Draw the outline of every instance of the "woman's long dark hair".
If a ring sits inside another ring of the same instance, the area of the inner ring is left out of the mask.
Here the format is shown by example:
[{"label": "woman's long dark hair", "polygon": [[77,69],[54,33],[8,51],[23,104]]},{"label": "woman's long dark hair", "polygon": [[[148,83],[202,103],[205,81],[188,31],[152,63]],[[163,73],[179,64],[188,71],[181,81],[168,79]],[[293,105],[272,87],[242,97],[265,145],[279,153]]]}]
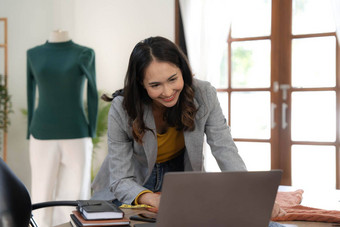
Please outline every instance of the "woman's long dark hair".
[{"label": "woman's long dark hair", "polygon": [[164,118],[170,126],[175,127],[179,130],[187,130],[192,131],[195,127],[194,120],[197,110],[194,104],[194,90],[192,85],[193,81],[193,76],[187,59],[183,52],[174,43],[167,39],[162,37],[150,37],[138,43],[134,48],[130,56],[128,68],[124,83],[124,98],[123,105],[127,112],[130,119],[130,124],[132,125],[134,138],[138,143],[142,143],[142,139],[147,129],[150,130],[145,124],[143,117],[145,104],[151,104],[152,100],[148,95],[146,89],[142,86],[146,68],[148,67],[153,60],[168,62],[175,65],[181,70],[184,82],[183,90],[181,91],[179,99],[175,106],[168,108],[165,113]]}]

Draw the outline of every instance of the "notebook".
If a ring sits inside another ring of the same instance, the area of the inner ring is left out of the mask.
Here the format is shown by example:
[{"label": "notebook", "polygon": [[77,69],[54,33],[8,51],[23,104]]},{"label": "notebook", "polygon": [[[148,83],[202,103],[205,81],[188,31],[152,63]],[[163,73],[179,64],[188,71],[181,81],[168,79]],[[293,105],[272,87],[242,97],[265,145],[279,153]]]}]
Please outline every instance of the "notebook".
[{"label": "notebook", "polygon": [[212,173],[194,172],[180,172],[168,173],[164,176],[164,180],[162,188],[162,193],[159,210],[156,223],[135,224],[136,227],[145,227],[149,226],[166,227],[186,227],[209,226],[219,227],[220,226],[244,227],[248,226],[257,227],[267,227],[270,221],[271,214],[282,173],[282,170],[270,170],[272,171],[236,172],[216,172]]}]

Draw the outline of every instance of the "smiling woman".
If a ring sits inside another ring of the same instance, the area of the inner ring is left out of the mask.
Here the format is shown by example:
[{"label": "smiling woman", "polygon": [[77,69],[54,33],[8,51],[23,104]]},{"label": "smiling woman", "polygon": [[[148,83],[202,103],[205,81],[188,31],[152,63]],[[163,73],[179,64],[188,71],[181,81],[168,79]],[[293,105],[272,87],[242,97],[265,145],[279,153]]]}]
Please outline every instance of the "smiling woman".
[{"label": "smiling woman", "polygon": [[228,171],[246,171],[246,167],[239,155],[231,136],[216,95],[216,90],[207,82],[194,79],[186,57],[178,47],[168,39],[161,37],[150,37],[138,43],[131,53],[124,86],[124,94],[113,99],[108,99],[112,101],[108,123],[108,143],[109,153],[93,183],[94,194],[92,198],[97,199],[113,200],[117,204],[125,203],[146,204],[158,208],[160,199],[160,192],[162,188],[163,177],[166,172],[181,171],[204,171],[203,142],[205,134],[221,170]]}]

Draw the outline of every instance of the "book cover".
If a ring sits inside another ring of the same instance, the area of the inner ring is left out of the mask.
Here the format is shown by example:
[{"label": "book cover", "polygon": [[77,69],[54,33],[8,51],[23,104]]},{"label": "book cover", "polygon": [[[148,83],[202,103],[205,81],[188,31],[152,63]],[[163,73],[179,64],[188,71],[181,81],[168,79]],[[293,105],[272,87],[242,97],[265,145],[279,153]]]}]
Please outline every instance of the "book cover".
[{"label": "book cover", "polygon": [[100,200],[77,200],[78,204],[78,211],[83,215],[85,219],[91,220],[98,219],[118,219],[123,218],[124,214],[124,212],[110,201]]},{"label": "book cover", "polygon": [[81,225],[79,224],[81,224],[76,218],[74,214],[70,214],[70,219],[71,217],[70,222],[72,226],[73,227],[80,227]]},{"label": "book cover", "polygon": [[125,225],[129,226],[130,222],[129,219],[125,218],[117,219],[96,220],[85,220],[79,211],[74,210],[73,212],[72,210],[71,219],[76,225],[81,227],[82,226],[88,226],[95,227],[106,226]]}]

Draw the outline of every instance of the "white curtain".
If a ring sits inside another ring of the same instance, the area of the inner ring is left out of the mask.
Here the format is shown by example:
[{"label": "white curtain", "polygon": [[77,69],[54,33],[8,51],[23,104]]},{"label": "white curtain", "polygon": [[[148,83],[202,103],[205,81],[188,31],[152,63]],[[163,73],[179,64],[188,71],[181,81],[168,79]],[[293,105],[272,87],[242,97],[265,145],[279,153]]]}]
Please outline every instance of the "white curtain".
[{"label": "white curtain", "polygon": [[213,84],[218,84],[216,80],[220,79],[220,68],[222,57],[226,50],[229,30],[231,22],[232,2],[234,0],[180,0],[180,5],[186,43],[188,56],[193,72],[197,78],[210,81]]},{"label": "white curtain", "polygon": [[[232,16],[232,0],[180,0],[180,5],[186,43],[188,58],[194,74],[197,78],[211,82],[213,85],[217,85],[221,74],[221,62],[227,49],[227,42]],[[211,153],[210,148],[205,141],[204,145],[205,167],[206,171],[219,171],[219,168],[214,158]]]},{"label": "white curtain", "polygon": [[334,0],[332,1],[333,5],[332,4],[334,19],[335,19],[336,29],[337,39],[340,46],[340,0]]}]

